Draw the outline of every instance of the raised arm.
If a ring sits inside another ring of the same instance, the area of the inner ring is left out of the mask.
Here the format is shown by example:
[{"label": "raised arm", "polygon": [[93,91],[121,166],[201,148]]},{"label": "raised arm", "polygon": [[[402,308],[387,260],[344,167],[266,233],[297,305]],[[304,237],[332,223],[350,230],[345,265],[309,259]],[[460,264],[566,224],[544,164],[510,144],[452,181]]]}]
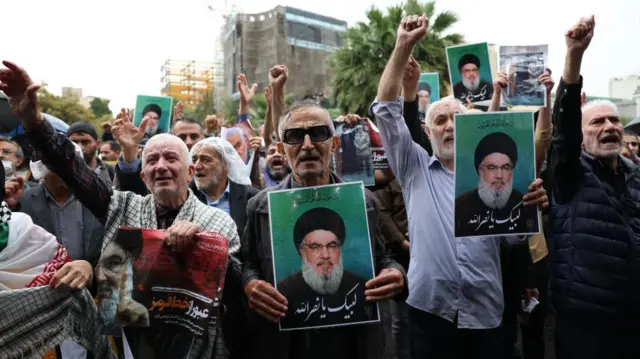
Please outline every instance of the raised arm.
[{"label": "raised arm", "polygon": [[553,175],[553,195],[556,202],[565,203],[569,201],[573,195],[575,184],[581,175],[580,166],[580,159],[582,140],[582,120],[581,103],[582,81],[580,74],[582,58],[594,34],[595,19],[591,18],[583,18],[565,34],[565,38],[567,46],[563,76],[558,87],[558,92],[553,111],[553,128],[551,162],[550,169]]},{"label": "raised arm", "polygon": [[499,72],[494,80],[493,86],[494,90],[492,97],[491,103],[487,111],[488,112],[496,112],[500,111],[502,90],[507,87],[507,77],[505,73]]},{"label": "raised arm", "polygon": [[273,128],[276,133],[276,137],[277,141],[280,141],[278,127],[280,118],[285,110],[285,103],[284,86],[288,78],[288,70],[286,66],[282,65],[277,65],[269,70],[269,82],[271,87],[272,93],[271,113]]},{"label": "raised arm", "polygon": [[547,69],[539,79],[541,83],[545,86],[546,92],[546,106],[540,108],[537,122],[535,130],[535,140],[536,162],[536,172],[539,176],[543,165],[547,157],[551,143],[552,135],[552,121],[551,98],[551,92],[554,86],[553,80],[551,76],[551,70]]},{"label": "raised arm", "polygon": [[265,88],[265,96],[267,104],[266,108],[266,112],[264,124],[264,131],[263,136],[265,144],[264,147],[268,148],[273,141],[277,141],[277,135],[275,134],[275,130],[272,113],[272,101],[273,99],[271,87],[270,85]]},{"label": "raised arm", "polygon": [[65,136],[56,132],[41,113],[37,93],[41,86],[34,84],[27,72],[11,62],[2,61],[6,69],[0,69],[0,88],[9,98],[9,103],[13,112],[22,119],[22,123],[30,138],[33,145],[43,157],[43,163],[61,178],[83,205],[87,207],[103,224],[106,220],[111,196],[111,188],[103,182],[93,170],[76,153],[74,144]]},{"label": "raised arm", "polygon": [[426,150],[430,154],[432,154],[431,144],[428,137],[421,124],[419,113],[419,108],[417,96],[417,84],[419,80],[421,71],[420,67],[417,61],[411,56],[405,68],[405,74],[403,78],[402,89],[402,94],[404,98],[404,107],[403,116],[413,140],[416,143]]},{"label": "raised arm", "polygon": [[381,138],[386,152],[390,167],[401,183],[404,183],[407,176],[418,163],[418,153],[422,151],[421,147],[414,143],[412,137],[404,120],[402,112],[402,101],[398,98],[407,66],[414,46],[427,34],[428,18],[424,16],[410,16],[403,19],[398,29],[396,45],[383,73],[379,84],[377,98],[370,109],[377,118]]}]

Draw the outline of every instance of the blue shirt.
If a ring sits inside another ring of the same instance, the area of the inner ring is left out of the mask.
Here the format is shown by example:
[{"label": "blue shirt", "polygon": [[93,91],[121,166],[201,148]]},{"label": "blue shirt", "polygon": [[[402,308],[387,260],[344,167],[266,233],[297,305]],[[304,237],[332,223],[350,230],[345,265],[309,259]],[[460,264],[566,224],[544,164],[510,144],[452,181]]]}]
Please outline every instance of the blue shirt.
[{"label": "blue shirt", "polygon": [[[229,183],[224,192],[218,200],[214,201],[210,199],[210,197],[203,192],[205,195],[209,206],[217,208],[224,211],[230,215],[230,211],[229,194],[230,188]],[[118,159],[118,165],[120,169],[123,173],[131,173],[137,171],[141,163],[140,158],[136,158],[136,160],[130,163],[125,162],[121,155]]]},{"label": "blue shirt", "polygon": [[206,197],[208,206],[214,207],[224,211],[228,214],[230,215],[230,211],[229,194],[230,189],[229,182],[224,192],[220,197],[219,199],[214,201],[203,191],[201,191],[205,196]]},{"label": "blue shirt", "polygon": [[435,156],[430,156],[424,149],[414,142],[402,115],[403,104],[401,100],[387,102],[374,102],[370,109],[375,115],[390,167],[402,186],[409,223],[410,253],[410,265],[408,273],[409,295],[407,303],[415,308],[441,317],[452,322],[458,313],[458,327],[468,329],[485,329],[498,327],[501,322],[504,306],[500,260],[500,237],[454,238],[454,173],[443,165]]}]

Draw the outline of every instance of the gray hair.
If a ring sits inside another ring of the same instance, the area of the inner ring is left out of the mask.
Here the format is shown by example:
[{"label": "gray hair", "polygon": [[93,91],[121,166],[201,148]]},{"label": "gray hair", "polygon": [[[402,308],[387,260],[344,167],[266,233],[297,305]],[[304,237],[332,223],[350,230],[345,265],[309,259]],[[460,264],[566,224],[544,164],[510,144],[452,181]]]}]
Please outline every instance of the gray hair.
[{"label": "gray hair", "polygon": [[335,136],[335,127],[328,111],[317,102],[313,100],[307,99],[295,103],[285,111],[282,115],[279,120],[278,131],[280,139],[282,139],[284,132],[287,128],[290,121],[293,113],[304,110],[316,108],[322,110],[326,115],[328,126],[330,127],[332,136]]},{"label": "gray hair", "polygon": [[155,145],[160,144],[177,144],[180,149],[179,151],[184,162],[186,167],[189,167],[192,163],[188,148],[184,142],[178,137],[174,135],[168,134],[157,134],[150,138],[145,145],[141,155],[142,159],[142,166],[144,167],[146,160],[146,156],[149,148]]},{"label": "gray hair", "polygon": [[582,112],[583,114],[587,111],[593,109],[597,107],[605,106],[610,108],[611,109],[619,116],[619,112],[616,104],[615,104],[609,100],[592,100],[585,104],[582,108]]},{"label": "gray hair", "polygon": [[0,142],[7,142],[15,146],[16,148],[16,154],[15,152],[16,157],[20,158],[24,158],[24,153],[22,148],[18,143],[14,141],[9,139],[10,138],[0,136]]},{"label": "gray hair", "polygon": [[450,104],[458,106],[462,114],[467,112],[467,108],[457,99],[452,96],[448,96],[441,99],[430,104],[425,115],[426,123],[427,127],[432,128],[434,112],[436,107],[440,107],[442,105],[450,105]]}]

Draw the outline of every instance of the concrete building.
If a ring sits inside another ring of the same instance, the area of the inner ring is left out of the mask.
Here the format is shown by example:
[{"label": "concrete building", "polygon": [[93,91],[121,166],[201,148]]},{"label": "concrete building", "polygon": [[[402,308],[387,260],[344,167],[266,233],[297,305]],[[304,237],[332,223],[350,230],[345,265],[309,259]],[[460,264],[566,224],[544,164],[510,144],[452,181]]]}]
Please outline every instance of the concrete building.
[{"label": "concrete building", "polygon": [[266,12],[254,14],[246,14],[240,13],[228,18],[222,36],[224,52],[225,93],[237,98],[236,79],[240,73],[244,73],[249,83],[257,82],[261,92],[268,83],[268,70],[276,64],[285,64],[289,70],[289,79],[287,83],[287,93],[293,94],[297,99],[307,95],[323,93],[328,96],[330,92],[329,54],[342,46],[342,37],[347,29],[347,22],[285,6],[279,6]]},{"label": "concrete building", "polygon": [[71,97],[75,98],[78,102],[80,104],[84,107],[88,109],[91,107],[91,102],[98,97],[92,96],[84,96],[82,88],[62,87],[61,94],[62,97]]},{"label": "concrete building", "polygon": [[617,98],[627,100],[632,100],[634,95],[636,91],[640,86],[640,75],[630,75],[623,78],[611,78],[609,81],[609,97],[613,98]]}]

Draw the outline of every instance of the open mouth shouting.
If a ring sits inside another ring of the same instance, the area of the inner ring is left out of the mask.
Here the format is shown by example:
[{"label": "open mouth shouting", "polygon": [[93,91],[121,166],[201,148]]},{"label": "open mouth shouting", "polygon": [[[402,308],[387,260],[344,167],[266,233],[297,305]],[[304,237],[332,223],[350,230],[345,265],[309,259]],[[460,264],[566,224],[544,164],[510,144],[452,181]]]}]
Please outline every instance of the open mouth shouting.
[{"label": "open mouth shouting", "polygon": [[606,146],[606,147],[610,147],[620,145],[621,141],[619,136],[615,134],[606,134],[608,135],[604,135],[600,140],[600,143]]},{"label": "open mouth shouting", "polygon": [[301,164],[310,165],[316,163],[318,163],[320,159],[319,156],[314,155],[310,154],[312,155],[304,155],[299,158],[298,162]]}]

